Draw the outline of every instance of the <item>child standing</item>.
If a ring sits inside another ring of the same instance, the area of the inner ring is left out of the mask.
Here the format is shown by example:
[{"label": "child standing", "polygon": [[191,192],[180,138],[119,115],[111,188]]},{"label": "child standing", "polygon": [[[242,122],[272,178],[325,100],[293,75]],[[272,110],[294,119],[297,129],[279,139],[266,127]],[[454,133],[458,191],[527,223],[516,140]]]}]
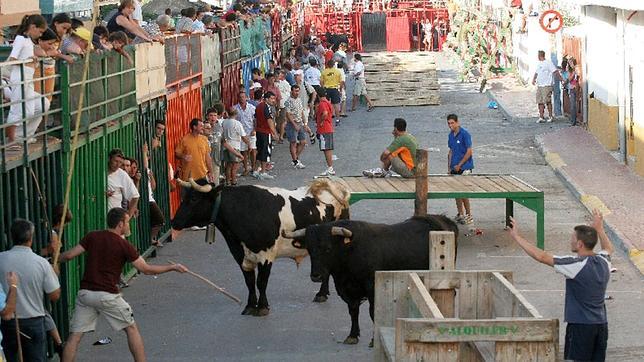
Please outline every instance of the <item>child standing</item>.
[{"label": "child standing", "polygon": [[[47,28],[47,24],[44,18],[39,15],[25,15],[17,31],[17,35],[14,41],[12,50],[8,59],[9,61],[22,60],[32,60],[29,62],[11,66],[10,80],[11,90],[11,105],[6,123],[13,124],[7,128],[8,143],[16,141],[16,128],[22,120],[26,120],[26,135],[23,130],[23,137],[30,137],[34,135],[43,117],[34,118],[37,107],[42,113],[40,95],[34,89],[35,58],[34,51],[34,42],[40,38]],[[9,148],[19,149],[21,145],[14,145]],[[48,108],[48,101],[45,101],[45,108]],[[35,139],[29,139],[28,142],[35,142]],[[23,102],[25,112],[23,113]]]},{"label": "child standing", "polygon": [[240,163],[244,158],[240,151],[242,140],[250,149],[250,141],[240,121],[239,122],[236,118],[238,114],[235,108],[228,109],[228,118],[224,120],[222,124],[223,134],[223,158],[226,164],[225,167],[225,172],[226,184],[232,186],[237,186],[237,172]]}]

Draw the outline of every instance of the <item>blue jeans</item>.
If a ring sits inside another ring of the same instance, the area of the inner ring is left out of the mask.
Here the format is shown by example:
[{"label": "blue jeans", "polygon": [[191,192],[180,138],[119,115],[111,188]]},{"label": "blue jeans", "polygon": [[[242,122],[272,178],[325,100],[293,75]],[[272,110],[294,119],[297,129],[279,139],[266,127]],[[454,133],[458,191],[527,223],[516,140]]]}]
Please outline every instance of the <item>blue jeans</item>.
[{"label": "blue jeans", "polygon": [[577,110],[577,101],[576,90],[574,89],[568,89],[569,103],[570,104],[569,109],[570,119],[572,126],[576,126]]},{"label": "blue jeans", "polygon": [[[46,352],[47,340],[44,322],[44,317],[36,317],[34,318],[19,319],[19,324],[20,332],[24,335],[21,335],[21,341],[22,353],[24,361],[35,362],[47,362]],[[3,337],[2,344],[6,358],[8,362],[14,362],[19,360],[18,355],[18,349],[16,335],[15,320],[3,320],[1,327]]]}]

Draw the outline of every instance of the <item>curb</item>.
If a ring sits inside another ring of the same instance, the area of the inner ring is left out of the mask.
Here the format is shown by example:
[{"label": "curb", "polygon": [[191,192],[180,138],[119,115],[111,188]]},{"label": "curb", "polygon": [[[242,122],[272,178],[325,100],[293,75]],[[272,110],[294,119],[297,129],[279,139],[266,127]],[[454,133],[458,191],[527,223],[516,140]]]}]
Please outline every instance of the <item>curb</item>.
[{"label": "curb", "polygon": [[[567,165],[561,159],[558,154],[548,151],[545,147],[543,140],[543,135],[537,135],[534,140],[541,154],[545,158],[546,162],[553,170],[558,177],[589,212],[592,212],[591,206],[599,208],[603,212],[609,209],[595,196],[589,195],[584,193],[582,188],[574,182],[572,178],[562,167]],[[608,221],[604,220],[605,228],[608,236],[616,247],[622,250],[635,268],[644,276],[644,255],[638,250],[628,243],[621,232],[612,225]]]},{"label": "curb", "polygon": [[499,101],[494,93],[489,89],[488,88],[485,92],[485,93],[491,101],[493,101],[497,103],[498,107],[498,109],[502,114],[505,119],[509,121],[513,121],[514,117],[509,113],[503,104]]}]

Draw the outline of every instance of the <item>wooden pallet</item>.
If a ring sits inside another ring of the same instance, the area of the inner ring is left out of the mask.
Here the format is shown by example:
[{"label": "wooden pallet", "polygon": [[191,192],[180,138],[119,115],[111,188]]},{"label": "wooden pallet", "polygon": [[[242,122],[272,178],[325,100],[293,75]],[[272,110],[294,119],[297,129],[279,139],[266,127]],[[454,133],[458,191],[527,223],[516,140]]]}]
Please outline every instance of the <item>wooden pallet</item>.
[{"label": "wooden pallet", "polygon": [[440,105],[440,85],[438,81],[438,76],[433,54],[425,53],[398,53],[378,52],[364,55],[366,79],[370,97],[375,106],[407,106]]}]

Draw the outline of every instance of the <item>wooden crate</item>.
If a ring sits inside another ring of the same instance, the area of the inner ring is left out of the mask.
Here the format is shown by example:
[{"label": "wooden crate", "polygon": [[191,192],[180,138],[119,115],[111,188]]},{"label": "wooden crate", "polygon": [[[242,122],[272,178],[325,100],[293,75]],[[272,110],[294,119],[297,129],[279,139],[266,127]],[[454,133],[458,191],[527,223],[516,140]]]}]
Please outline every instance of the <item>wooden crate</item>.
[{"label": "wooden crate", "polygon": [[155,42],[153,43],[140,43],[135,46],[136,87],[136,93],[137,103],[140,104],[146,101],[166,94],[166,75],[165,52],[164,45]]},{"label": "wooden crate", "polygon": [[558,352],[559,320],[543,318],[513,285],[511,272],[499,271],[446,271],[418,271],[376,272],[375,312],[374,341],[376,360],[383,361],[555,361]]}]

